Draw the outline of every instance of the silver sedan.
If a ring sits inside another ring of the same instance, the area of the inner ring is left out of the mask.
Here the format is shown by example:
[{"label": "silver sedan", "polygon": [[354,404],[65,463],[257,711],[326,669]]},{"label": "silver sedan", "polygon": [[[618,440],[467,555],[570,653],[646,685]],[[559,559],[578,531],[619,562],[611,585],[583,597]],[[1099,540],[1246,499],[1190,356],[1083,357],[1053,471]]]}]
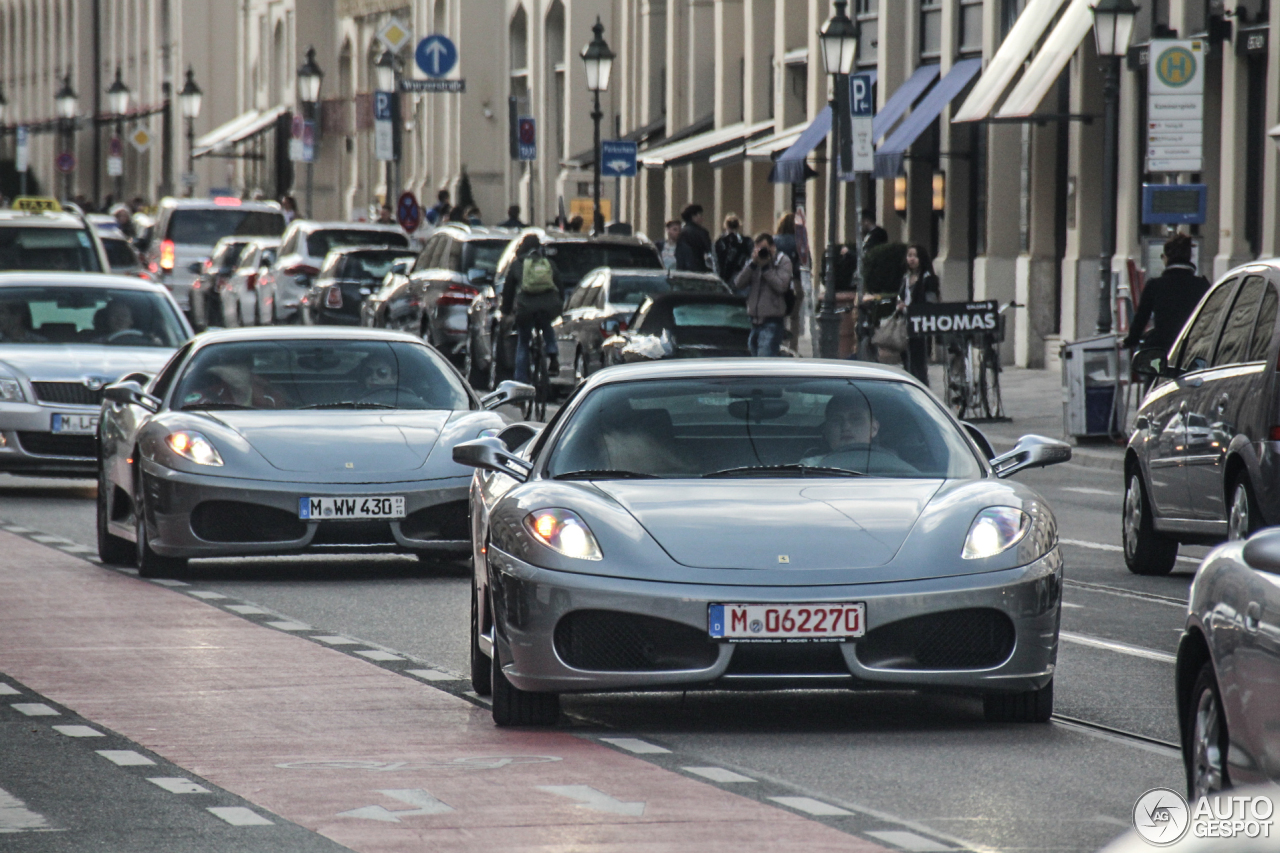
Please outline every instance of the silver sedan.
[{"label": "silver sedan", "polygon": [[488,409],[532,390],[512,383],[480,401],[444,357],[409,334],[365,329],[258,328],[207,333],[187,344],[146,387],[129,380],[107,387],[101,416],[98,527],[99,554],[106,563],[136,563],[143,577],[181,570],[189,558],[308,552],[397,551],[420,554],[469,552],[467,493],[471,471],[452,460],[452,446],[502,428],[505,420]]},{"label": "silver sedan", "polygon": [[1070,447],[1031,435],[1006,455],[989,460],[985,438],[953,418],[919,383],[899,371],[842,363],[728,358],[607,368],[585,381],[541,434],[522,424],[454,448],[454,458],[479,469],[470,489],[475,565],[472,613],[472,681],[477,693],[493,695],[493,717],[499,725],[549,724],[558,717],[559,693],[609,690],[821,686],[951,690],[980,694],[989,720],[1047,721],[1052,709],[1063,567],[1054,515],[1036,491],[1001,479],[1020,469],[1068,460]]}]

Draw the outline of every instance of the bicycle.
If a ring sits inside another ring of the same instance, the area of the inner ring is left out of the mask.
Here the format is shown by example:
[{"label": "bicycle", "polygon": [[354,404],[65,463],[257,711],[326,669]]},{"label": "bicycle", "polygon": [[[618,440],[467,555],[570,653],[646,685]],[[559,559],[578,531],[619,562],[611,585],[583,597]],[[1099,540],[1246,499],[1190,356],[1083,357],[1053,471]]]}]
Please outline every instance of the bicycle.
[{"label": "bicycle", "polygon": [[997,330],[955,334],[948,345],[947,398],[959,419],[978,417],[991,420],[1004,418],[1000,381],[1001,365],[998,344],[1004,337],[1004,311],[1011,307],[1025,307],[1012,301],[998,309],[999,321]]},{"label": "bicycle", "polygon": [[551,392],[548,359],[542,331],[535,323],[529,345],[530,367],[530,383],[535,389],[535,396],[521,404],[524,420],[545,421],[547,405]]}]

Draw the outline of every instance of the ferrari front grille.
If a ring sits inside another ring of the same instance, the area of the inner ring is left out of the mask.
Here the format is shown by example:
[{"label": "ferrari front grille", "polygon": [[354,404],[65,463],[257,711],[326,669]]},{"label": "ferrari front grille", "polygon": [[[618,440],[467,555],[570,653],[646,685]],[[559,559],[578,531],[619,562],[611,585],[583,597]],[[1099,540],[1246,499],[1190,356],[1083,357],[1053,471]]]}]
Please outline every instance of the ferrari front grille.
[{"label": "ferrari front grille", "polygon": [[857,658],[862,665],[875,668],[913,670],[957,670],[994,668],[1007,660],[1013,651],[1016,633],[1013,623],[1004,612],[990,608],[974,608],[927,614],[892,622],[869,631],[856,645]]},{"label": "ferrari front grille", "polygon": [[712,642],[706,631],[668,620],[630,613],[600,610],[579,610],[566,615],[555,625],[554,638],[555,651],[567,665],[576,669],[600,671],[661,671],[706,669],[715,664],[719,653],[718,644]]}]

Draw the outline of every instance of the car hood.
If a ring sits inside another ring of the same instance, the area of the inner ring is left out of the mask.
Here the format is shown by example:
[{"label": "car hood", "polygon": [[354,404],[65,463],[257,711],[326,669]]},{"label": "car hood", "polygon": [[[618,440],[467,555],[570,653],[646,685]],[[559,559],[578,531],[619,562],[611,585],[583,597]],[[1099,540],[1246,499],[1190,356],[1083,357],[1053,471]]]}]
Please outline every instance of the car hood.
[{"label": "car hood", "polygon": [[942,485],[942,480],[768,480],[682,481],[677,489],[655,488],[655,481],[600,481],[595,485],[628,511],[677,563],[699,569],[853,569],[877,567],[891,562],[927,504]]},{"label": "car hood", "polygon": [[81,381],[88,376],[111,382],[131,372],[143,372],[154,375],[172,355],[173,349],[166,347],[127,347],[86,344],[30,344],[0,345],[0,369],[7,368],[33,381]]}]

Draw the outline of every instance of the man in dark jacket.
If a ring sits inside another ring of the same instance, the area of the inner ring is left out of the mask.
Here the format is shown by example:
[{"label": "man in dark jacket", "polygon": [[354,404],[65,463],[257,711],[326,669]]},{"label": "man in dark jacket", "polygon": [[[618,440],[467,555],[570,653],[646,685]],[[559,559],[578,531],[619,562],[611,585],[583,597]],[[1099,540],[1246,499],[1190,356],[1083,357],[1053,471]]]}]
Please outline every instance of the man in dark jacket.
[{"label": "man in dark jacket", "polygon": [[751,356],[774,357],[778,356],[785,333],[784,321],[787,314],[786,295],[792,285],[792,267],[790,259],[783,253],[777,250],[773,236],[765,232],[756,237],[754,258],[738,275],[735,281],[735,289],[747,292],[747,310],[752,326],[748,343]]},{"label": "man in dark jacket", "polygon": [[508,218],[501,223],[499,227],[507,228],[522,229],[527,226],[520,220],[520,209],[519,205],[511,205],[508,209]]},{"label": "man in dark jacket", "polygon": [[681,218],[684,222],[676,248],[677,269],[682,271],[699,272],[712,272],[706,259],[713,251],[713,244],[709,233],[702,225],[702,205],[690,204],[682,211]]},{"label": "man in dark jacket", "polygon": [[742,268],[750,261],[752,253],[752,240],[746,235],[742,234],[740,221],[735,214],[729,214],[724,221],[724,232],[715,242],[715,251],[720,277],[731,286]]},{"label": "man in dark jacket", "polygon": [[[1124,345],[1131,348],[1168,350],[1210,285],[1207,279],[1197,274],[1192,259],[1193,242],[1187,234],[1177,234],[1164,243],[1163,256],[1165,267],[1161,275],[1148,281],[1144,287],[1137,311]],[[1154,317],[1154,322],[1149,332],[1146,327]]]},{"label": "man in dark jacket", "polygon": [[866,207],[861,214],[861,231],[863,235],[863,250],[864,254],[877,246],[887,244],[889,240],[886,230],[876,223],[875,210]]}]

